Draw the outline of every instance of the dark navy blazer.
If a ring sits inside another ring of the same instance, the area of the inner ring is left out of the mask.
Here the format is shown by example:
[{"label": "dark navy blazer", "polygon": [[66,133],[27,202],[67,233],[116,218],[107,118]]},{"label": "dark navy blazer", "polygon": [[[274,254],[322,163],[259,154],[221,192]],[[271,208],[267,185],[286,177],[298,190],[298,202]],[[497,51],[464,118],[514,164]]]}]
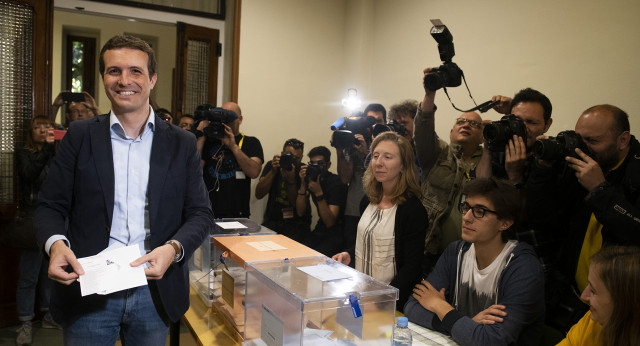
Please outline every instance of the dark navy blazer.
[{"label": "dark navy blazer", "polygon": [[[40,195],[38,206],[35,213],[35,224],[38,242],[42,249],[48,238],[59,233],[68,237],[71,248],[78,258],[94,255],[105,249],[108,245],[114,206],[114,168],[109,123],[109,114],[104,114],[90,119],[73,122],[61,143]],[[151,250],[174,238],[182,244],[184,251],[184,260],[170,266],[161,280],[149,281],[156,304],[161,306],[171,320],[176,322],[189,308],[189,288],[187,260],[203,241],[213,223],[213,217],[207,191],[203,181],[199,155],[197,151],[195,136],[189,132],[163,121],[156,116],[150,160],[148,191]],[[96,295],[81,297],[78,282],[68,286],[56,283],[51,300],[51,309],[54,316],[62,321],[74,318],[72,306],[101,300]]]}]

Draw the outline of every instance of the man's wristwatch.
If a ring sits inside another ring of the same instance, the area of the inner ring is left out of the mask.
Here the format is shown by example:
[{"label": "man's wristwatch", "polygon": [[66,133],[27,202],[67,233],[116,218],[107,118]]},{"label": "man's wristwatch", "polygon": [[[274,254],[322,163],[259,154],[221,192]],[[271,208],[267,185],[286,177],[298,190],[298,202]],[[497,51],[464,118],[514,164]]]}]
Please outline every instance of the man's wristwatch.
[{"label": "man's wristwatch", "polygon": [[316,202],[318,202],[324,200],[324,195],[322,194],[323,195],[319,195],[315,196]]},{"label": "man's wristwatch", "polygon": [[173,259],[172,263],[176,263],[180,258],[182,254],[182,249],[180,244],[175,240],[170,240],[166,242],[165,245],[169,245],[172,246],[175,252],[175,255]]}]

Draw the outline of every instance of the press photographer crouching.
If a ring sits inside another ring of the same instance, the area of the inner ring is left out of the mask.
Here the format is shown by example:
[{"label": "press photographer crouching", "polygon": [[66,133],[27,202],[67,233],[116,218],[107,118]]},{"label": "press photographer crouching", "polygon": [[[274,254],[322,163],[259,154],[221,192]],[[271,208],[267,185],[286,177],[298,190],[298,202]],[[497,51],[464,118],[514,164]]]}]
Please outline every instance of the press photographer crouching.
[{"label": "press photographer crouching", "polygon": [[309,233],[311,221],[311,210],[309,204],[300,217],[296,211],[296,195],[302,183],[300,172],[304,148],[304,143],[292,137],[284,143],[282,152],[274,155],[272,160],[268,161],[256,186],[255,195],[257,199],[261,199],[268,194],[268,199],[263,221],[264,226],[299,242]]},{"label": "press photographer crouching", "polygon": [[296,212],[299,217],[303,217],[309,206],[309,195],[317,209],[319,219],[315,227],[309,235],[303,240],[303,244],[327,256],[331,256],[344,248],[344,243],[342,231],[344,210],[347,194],[347,187],[338,176],[328,171],[331,165],[329,149],[323,146],[319,146],[312,149],[308,155],[310,160],[308,164],[301,167],[299,175],[302,182],[297,194],[296,205]]},{"label": "press photographer crouching", "polygon": [[578,299],[577,295],[587,287],[589,267],[592,255],[601,248],[611,245],[640,245],[640,189],[640,144],[630,132],[630,125],[627,113],[615,106],[605,104],[591,107],[584,111],[577,121],[574,131],[563,131],[554,139],[541,136],[535,146],[538,159],[531,172],[527,186],[527,212],[546,224],[545,230],[554,239],[552,251],[555,255],[556,270],[550,275],[547,296],[547,324],[566,332],[568,328],[580,319],[588,307]]},{"label": "press photographer crouching", "polygon": [[196,135],[198,148],[201,154],[204,181],[208,190],[212,208],[216,218],[248,218],[250,214],[250,201],[251,179],[258,178],[264,160],[262,147],[260,141],[255,137],[247,136],[239,130],[243,120],[243,116],[239,106],[233,102],[228,102],[223,104],[220,109],[207,104],[198,106],[194,114],[194,123],[192,127]]}]

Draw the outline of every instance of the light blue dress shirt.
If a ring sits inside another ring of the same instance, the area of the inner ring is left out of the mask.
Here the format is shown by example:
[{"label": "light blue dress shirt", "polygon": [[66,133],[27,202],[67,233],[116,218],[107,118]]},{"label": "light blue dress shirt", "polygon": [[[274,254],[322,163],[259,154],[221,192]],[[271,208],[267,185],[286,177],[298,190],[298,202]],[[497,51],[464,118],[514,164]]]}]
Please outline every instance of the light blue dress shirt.
[{"label": "light blue dress shirt", "polygon": [[114,169],[114,208],[110,234],[109,249],[137,244],[143,254],[151,250],[147,244],[145,250],[145,241],[149,235],[147,192],[150,164],[150,158],[155,126],[155,114],[150,106],[151,111],[141,134],[135,138],[127,136],[121,124],[112,111],[110,115],[110,130]]},{"label": "light blue dress shirt", "polygon": [[[151,151],[155,126],[155,113],[150,106],[150,113],[143,131],[136,139],[127,136],[120,122],[111,110],[110,115],[110,133],[114,166],[114,208],[108,250],[131,245],[138,245],[142,254],[148,253],[151,249],[148,245],[150,227],[148,214],[147,191],[149,175]],[[72,248],[67,238],[62,235],[56,235],[49,238],[44,246],[46,251],[49,255],[51,246],[55,241],[62,239]]]}]

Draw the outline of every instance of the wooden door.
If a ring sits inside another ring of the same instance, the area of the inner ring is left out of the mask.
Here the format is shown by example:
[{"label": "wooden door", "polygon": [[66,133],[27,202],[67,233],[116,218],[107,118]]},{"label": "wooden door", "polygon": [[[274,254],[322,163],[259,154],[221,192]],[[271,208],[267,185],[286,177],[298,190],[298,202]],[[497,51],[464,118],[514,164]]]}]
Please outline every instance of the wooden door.
[{"label": "wooden door", "polygon": [[215,106],[217,101],[218,82],[218,59],[221,49],[218,30],[178,22],[177,31],[176,64],[173,87],[172,110],[174,116],[179,117],[183,114],[192,114],[196,107],[201,104],[208,103]]}]

